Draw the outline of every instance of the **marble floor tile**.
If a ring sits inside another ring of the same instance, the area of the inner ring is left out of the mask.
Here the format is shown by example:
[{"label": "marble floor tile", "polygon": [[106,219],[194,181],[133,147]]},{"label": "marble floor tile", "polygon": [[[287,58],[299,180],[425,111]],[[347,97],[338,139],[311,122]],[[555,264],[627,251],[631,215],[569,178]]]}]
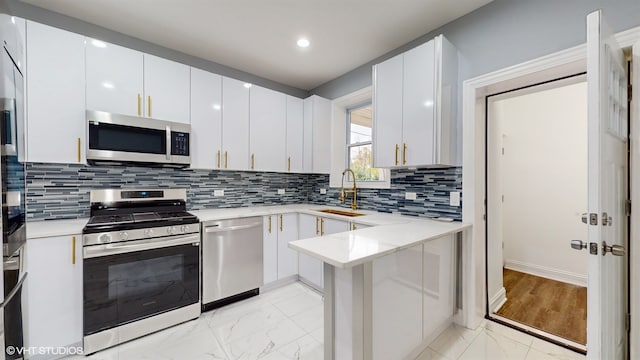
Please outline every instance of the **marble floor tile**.
[{"label": "marble floor tile", "polygon": [[318,329],[323,329],[324,317],[324,304],[320,304],[291,317],[290,317],[295,323],[306,331],[310,333]]},{"label": "marble floor tile", "polygon": [[276,351],[263,358],[265,360],[323,360],[324,358],[323,344],[314,339],[311,335],[306,335],[280,348]]},{"label": "marble floor tile", "polygon": [[494,332],[488,331],[482,331],[473,341],[458,359],[463,360],[492,359],[490,360],[524,360],[529,350],[529,346],[523,344]]},{"label": "marble floor tile", "polygon": [[452,360],[440,354],[431,349],[428,348],[420,354],[416,359],[417,360]]},{"label": "marble floor tile", "polygon": [[509,327],[490,321],[485,324],[485,328],[487,331],[496,333],[521,343],[527,346],[531,346],[534,338],[533,336],[527,334]]},{"label": "marble floor tile", "polygon": [[272,304],[266,304],[249,312],[238,316],[234,318],[226,318],[223,322],[219,319],[213,319],[208,323],[215,335],[222,343],[228,343],[256,332],[272,327],[287,316]]},{"label": "marble floor tile", "polygon": [[299,295],[273,303],[277,307],[282,311],[288,316],[293,316],[303,312],[310,309],[323,303],[322,297],[317,294],[305,291]]},{"label": "marble floor tile", "polygon": [[305,331],[296,325],[290,319],[286,318],[275,324],[271,327],[225,344],[224,342],[222,346],[229,358],[235,360],[253,360],[260,359],[267,355],[297,339],[307,335]]},{"label": "marble floor tile", "polygon": [[478,329],[474,330],[467,329],[461,326],[455,324],[447,329],[430,344],[429,347],[436,352],[445,356],[451,359],[458,359],[474,340],[484,329],[480,327]]},{"label": "marble floor tile", "polygon": [[586,359],[586,356],[565,348],[561,347],[549,342],[536,338],[534,338],[531,347],[534,351],[537,354],[541,353],[547,356],[551,356],[552,359],[561,360],[582,360]]}]

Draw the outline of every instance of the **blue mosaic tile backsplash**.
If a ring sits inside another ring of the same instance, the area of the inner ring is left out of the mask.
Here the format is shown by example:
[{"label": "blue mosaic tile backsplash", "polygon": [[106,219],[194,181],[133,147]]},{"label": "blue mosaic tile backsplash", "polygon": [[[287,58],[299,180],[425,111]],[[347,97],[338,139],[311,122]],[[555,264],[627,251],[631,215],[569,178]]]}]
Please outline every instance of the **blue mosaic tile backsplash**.
[{"label": "blue mosaic tile backsplash", "polygon": [[[189,210],[267,205],[307,203],[347,206],[338,202],[339,189],[329,189],[329,175],[206,170],[121,166],[92,166],[73,164],[56,164],[28,163],[26,167],[27,199],[27,219],[32,221],[89,217],[89,193],[91,189],[108,188],[187,188],[187,206]],[[461,207],[449,207],[448,202],[449,191],[461,191],[461,168],[454,167],[442,169],[391,170],[391,189],[362,189],[358,191],[358,208],[426,217],[445,216],[461,221]],[[405,191],[417,192],[418,200],[404,200]],[[213,197],[213,190],[224,189],[224,197]],[[285,189],[285,195],[277,195],[277,189]],[[326,196],[319,193],[321,188],[327,189]]]}]

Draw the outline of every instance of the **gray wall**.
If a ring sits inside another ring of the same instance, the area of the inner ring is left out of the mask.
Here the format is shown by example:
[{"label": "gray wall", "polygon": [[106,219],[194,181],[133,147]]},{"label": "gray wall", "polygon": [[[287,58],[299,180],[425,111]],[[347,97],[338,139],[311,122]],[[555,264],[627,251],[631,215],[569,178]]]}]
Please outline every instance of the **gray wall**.
[{"label": "gray wall", "polygon": [[612,29],[616,32],[640,26],[640,0],[496,0],[491,3],[469,14],[423,36],[338,78],[311,90],[309,93],[333,99],[371,85],[371,66],[375,64],[427,41],[437,35],[442,34],[457,47],[460,53],[458,68],[458,76],[461,85],[464,80],[584,43],[586,39],[586,15],[596,9],[603,9],[604,15]]},{"label": "gray wall", "polygon": [[225,76],[248,82],[298,97],[303,98],[308,97],[308,91],[276,82],[220,64],[189,55],[126,35],[80,20],[15,0],[0,0],[0,12],[8,13],[12,15],[55,27],[137,50]]}]

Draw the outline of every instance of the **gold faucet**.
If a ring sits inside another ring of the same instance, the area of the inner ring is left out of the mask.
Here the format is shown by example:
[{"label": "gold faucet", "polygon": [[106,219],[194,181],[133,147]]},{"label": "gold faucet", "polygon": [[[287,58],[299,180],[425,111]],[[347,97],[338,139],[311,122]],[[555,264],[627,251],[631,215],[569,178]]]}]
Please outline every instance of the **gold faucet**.
[{"label": "gold faucet", "polygon": [[[345,201],[346,195],[350,193],[354,194],[353,195],[351,206],[352,211],[357,209],[357,190],[355,173],[349,167],[342,172],[341,190],[339,199],[343,204]],[[353,182],[353,188],[350,190],[345,190],[344,185],[344,179],[346,172],[350,172],[352,176]]]}]

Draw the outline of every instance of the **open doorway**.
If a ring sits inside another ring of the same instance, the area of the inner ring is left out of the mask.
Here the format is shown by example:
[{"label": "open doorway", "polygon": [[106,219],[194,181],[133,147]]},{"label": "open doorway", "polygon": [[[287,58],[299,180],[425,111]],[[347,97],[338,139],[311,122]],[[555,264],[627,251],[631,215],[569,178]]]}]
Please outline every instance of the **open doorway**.
[{"label": "open doorway", "polygon": [[585,73],[501,93],[486,97],[486,134],[487,250],[487,269],[488,313],[490,317],[580,351],[586,351],[587,295],[587,278],[588,266],[587,253],[571,250],[570,241],[587,239],[587,226],[581,222],[582,214],[587,211],[587,90]]}]

